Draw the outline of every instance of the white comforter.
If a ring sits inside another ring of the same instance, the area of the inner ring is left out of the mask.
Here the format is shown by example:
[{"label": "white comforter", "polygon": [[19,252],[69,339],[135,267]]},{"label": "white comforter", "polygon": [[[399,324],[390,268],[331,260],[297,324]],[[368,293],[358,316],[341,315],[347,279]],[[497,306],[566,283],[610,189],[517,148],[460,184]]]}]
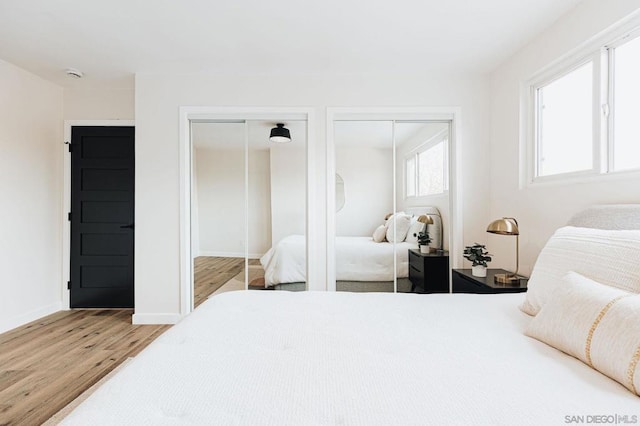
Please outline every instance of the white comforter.
[{"label": "white comforter", "polygon": [[563,353],[522,334],[530,318],[516,308],[523,299],[523,294],[482,295],[288,292],[245,291],[225,293],[211,298],[183,321],[166,332],[85,401],[62,423],[68,425],[503,425],[564,425],[571,416],[640,415],[640,399],[616,382]]},{"label": "white comforter", "polygon": [[[336,264],[336,280],[341,281],[393,281],[394,277],[393,270],[394,257],[393,253],[394,245],[390,243],[375,243],[371,237],[336,237],[335,242]],[[265,272],[265,286],[271,286],[282,283],[302,282],[306,281],[305,253],[306,249],[304,236],[298,235],[291,235],[283,239],[275,246],[270,249],[260,260]],[[416,243],[401,242],[396,244],[396,265],[398,278],[408,277],[408,248],[418,248]]]}]

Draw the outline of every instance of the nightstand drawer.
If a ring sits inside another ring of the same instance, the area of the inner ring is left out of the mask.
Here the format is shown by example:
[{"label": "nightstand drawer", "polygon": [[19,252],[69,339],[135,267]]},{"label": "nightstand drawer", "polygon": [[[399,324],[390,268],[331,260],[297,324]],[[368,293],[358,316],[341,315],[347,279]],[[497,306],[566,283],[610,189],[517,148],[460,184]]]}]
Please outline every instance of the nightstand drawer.
[{"label": "nightstand drawer", "polygon": [[410,250],[409,251],[409,267],[410,271],[413,271],[418,274],[422,275],[424,271],[424,262],[422,257],[414,252]]},{"label": "nightstand drawer", "polygon": [[452,272],[453,293],[474,293],[485,294],[508,293],[526,292],[528,279],[525,277],[521,277],[520,281],[514,285],[508,284],[502,284],[494,282],[494,275],[508,272],[501,269],[487,269],[487,277],[474,277],[470,269],[454,269]]},{"label": "nightstand drawer", "polygon": [[409,263],[408,267],[409,271],[409,278],[412,284],[412,292],[425,293],[441,293],[449,291],[449,260],[447,252],[433,253],[421,253],[417,250],[413,249],[409,249]]}]

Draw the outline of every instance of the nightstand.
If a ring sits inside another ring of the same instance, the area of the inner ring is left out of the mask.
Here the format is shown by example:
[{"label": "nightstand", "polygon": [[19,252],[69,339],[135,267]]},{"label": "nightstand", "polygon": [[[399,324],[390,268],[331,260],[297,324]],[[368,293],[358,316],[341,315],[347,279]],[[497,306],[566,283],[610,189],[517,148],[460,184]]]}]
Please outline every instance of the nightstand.
[{"label": "nightstand", "polygon": [[522,276],[517,284],[503,284],[494,282],[494,276],[497,274],[503,274],[509,272],[502,269],[487,269],[487,277],[476,277],[472,275],[472,269],[452,269],[453,293],[483,293],[487,294],[506,293],[518,293],[527,291],[527,286],[528,278]]},{"label": "nightstand", "polygon": [[434,253],[424,254],[416,249],[408,249],[409,263],[409,278],[412,284],[411,288],[411,292],[426,293],[449,293],[449,257],[448,252],[442,251]]}]

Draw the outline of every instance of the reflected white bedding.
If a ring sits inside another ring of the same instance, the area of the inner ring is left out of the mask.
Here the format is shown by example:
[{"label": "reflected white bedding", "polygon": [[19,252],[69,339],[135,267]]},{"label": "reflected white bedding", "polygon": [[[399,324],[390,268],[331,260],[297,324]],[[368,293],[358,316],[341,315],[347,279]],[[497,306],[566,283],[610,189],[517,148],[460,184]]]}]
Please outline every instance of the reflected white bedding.
[{"label": "reflected white bedding", "polygon": [[177,424],[224,425],[564,425],[568,415],[640,415],[640,399],[614,381],[561,352],[522,334],[531,318],[518,310],[524,294],[481,295],[294,292],[226,292],[208,300],[180,323],[166,332],[75,410],[63,423],[69,425],[172,425]]},{"label": "reflected white bedding", "polygon": [[[374,242],[371,237],[335,237],[336,265],[336,280],[341,281],[393,281],[393,244],[387,242],[379,243]],[[266,253],[260,260],[265,272],[265,287],[283,283],[306,282],[305,265],[305,237],[300,235],[291,235],[283,239]],[[396,253],[398,278],[408,278],[408,249],[417,247],[416,243],[401,242],[396,244]]]}]

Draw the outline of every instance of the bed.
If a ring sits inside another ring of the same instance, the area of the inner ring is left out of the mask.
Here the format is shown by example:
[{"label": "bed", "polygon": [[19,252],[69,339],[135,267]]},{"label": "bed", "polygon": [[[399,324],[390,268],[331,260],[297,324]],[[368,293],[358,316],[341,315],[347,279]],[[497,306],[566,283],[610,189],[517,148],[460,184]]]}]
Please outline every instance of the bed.
[{"label": "bed", "polygon": [[[418,243],[405,241],[393,243],[385,242],[376,242],[370,237],[336,236],[335,241],[336,273],[337,289],[345,291],[393,291],[394,271],[394,250],[396,259],[396,268],[399,290],[408,292],[411,286],[408,280],[408,249],[418,249]],[[304,290],[306,278],[305,261],[306,241],[303,235],[291,235],[284,238],[268,251],[260,260],[265,272],[265,287],[290,290]],[[437,207],[415,207],[407,209],[406,213],[415,217],[425,214],[429,215],[435,223],[428,225],[428,231],[432,239],[430,246],[435,249],[442,249],[443,245],[442,219]]]},{"label": "bed", "polygon": [[[490,295],[480,294],[403,294],[328,292],[273,292],[247,291],[226,293],[212,297],[181,322],[167,331],[71,413],[62,423],[69,425],[209,424],[238,425],[546,425],[575,423],[636,423],[640,418],[640,398],[620,384],[579,360],[525,334],[534,322],[544,316],[545,305],[533,318],[517,308],[531,297],[527,293]],[[582,221],[597,227],[602,217],[615,221],[608,208],[598,220],[588,213]],[[621,240],[637,253],[640,242],[637,231],[632,237]],[[640,338],[635,323],[623,332]],[[539,257],[558,256],[556,251],[545,248]],[[631,282],[638,294],[637,267],[631,264],[635,274]],[[640,218],[640,206],[635,206],[631,221]],[[575,245],[576,238],[565,238],[564,242]],[[557,272],[557,261],[547,272]],[[623,256],[612,263],[626,264]],[[612,244],[612,252],[625,249]],[[634,304],[637,296],[625,299]],[[622,282],[627,279],[616,271]]]}]

